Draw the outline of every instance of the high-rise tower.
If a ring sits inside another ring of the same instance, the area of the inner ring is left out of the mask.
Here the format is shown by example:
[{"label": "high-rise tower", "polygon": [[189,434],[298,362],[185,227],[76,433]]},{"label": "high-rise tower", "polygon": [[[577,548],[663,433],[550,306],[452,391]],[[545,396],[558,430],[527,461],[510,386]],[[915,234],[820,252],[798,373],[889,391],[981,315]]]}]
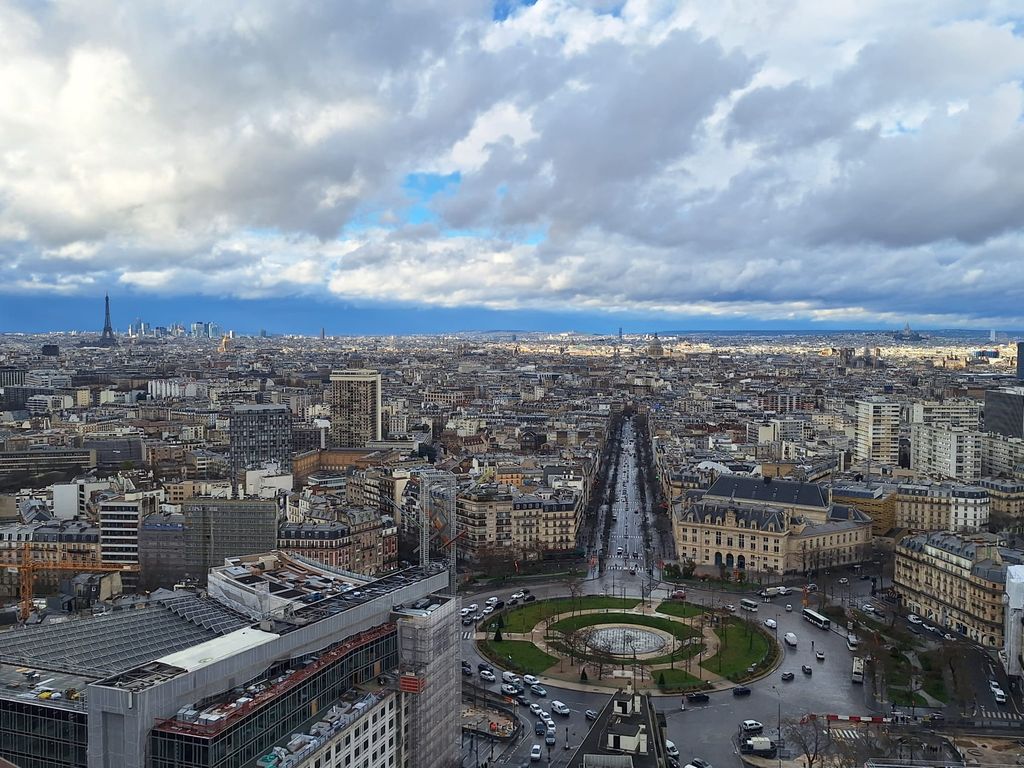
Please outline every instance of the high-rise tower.
[{"label": "high-rise tower", "polygon": [[103,330],[100,338],[98,342],[98,346],[110,347],[117,346],[117,340],[113,333],[110,314],[109,295],[105,295],[105,318]]},{"label": "high-rise tower", "polygon": [[331,372],[327,399],[331,415],[330,439],[332,447],[364,447],[368,442],[381,440],[381,374],[373,370],[356,369]]}]

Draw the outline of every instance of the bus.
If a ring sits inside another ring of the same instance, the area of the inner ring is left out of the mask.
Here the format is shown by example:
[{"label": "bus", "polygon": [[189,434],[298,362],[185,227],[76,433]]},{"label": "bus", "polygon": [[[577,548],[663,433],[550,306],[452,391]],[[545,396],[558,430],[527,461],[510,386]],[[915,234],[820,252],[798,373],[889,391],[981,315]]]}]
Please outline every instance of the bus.
[{"label": "bus", "polygon": [[856,651],[859,645],[859,641],[856,635],[850,632],[847,637],[847,646],[850,651]]},{"label": "bus", "polygon": [[828,618],[817,612],[806,607],[802,612],[803,619],[808,621],[818,627],[826,630],[830,629],[831,622]]},{"label": "bus", "polygon": [[753,600],[744,598],[740,600],[740,606],[742,610],[753,612],[758,612],[758,603]]},{"label": "bus", "polygon": [[852,682],[857,683],[863,683],[864,675],[864,659],[859,657],[853,657],[852,676]]}]

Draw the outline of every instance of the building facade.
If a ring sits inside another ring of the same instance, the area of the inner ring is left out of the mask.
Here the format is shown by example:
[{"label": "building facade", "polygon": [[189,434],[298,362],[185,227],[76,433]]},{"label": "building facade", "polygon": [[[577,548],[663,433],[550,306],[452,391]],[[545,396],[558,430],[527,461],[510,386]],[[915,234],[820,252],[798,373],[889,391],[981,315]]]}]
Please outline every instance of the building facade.
[{"label": "building facade", "polygon": [[858,462],[872,461],[881,464],[898,464],[899,455],[900,404],[878,396],[855,401],[856,421],[855,458]]},{"label": "building facade", "polygon": [[285,472],[290,472],[292,461],[292,434],[291,411],[286,405],[247,405],[235,405],[231,412],[229,434],[232,470],[236,473],[248,469],[257,469],[268,463],[275,463]]},{"label": "building facade", "polygon": [[1024,438],[1024,387],[1011,387],[1002,389],[985,391],[985,408],[984,415],[985,427],[987,431],[1013,438]]},{"label": "building facade", "polygon": [[364,447],[368,442],[382,440],[382,405],[381,376],[379,372],[364,369],[332,371],[327,398],[331,416],[330,439],[331,447],[346,448]]},{"label": "building facade", "polygon": [[986,647],[1001,648],[1004,643],[1004,610],[1003,603],[1006,587],[1006,567],[998,538],[991,534],[958,535],[944,532],[934,532],[905,538],[896,546],[893,585],[903,608],[946,630],[957,632]]},{"label": "building facade", "polygon": [[981,486],[935,483],[898,484],[896,496],[896,527],[916,531],[946,531],[965,532],[978,531],[988,524],[991,508],[989,491]]},{"label": "building facade", "polygon": [[934,424],[916,423],[911,425],[911,466],[919,476],[943,479],[954,479],[963,482],[974,482],[982,478],[982,443],[980,432],[939,423]]}]

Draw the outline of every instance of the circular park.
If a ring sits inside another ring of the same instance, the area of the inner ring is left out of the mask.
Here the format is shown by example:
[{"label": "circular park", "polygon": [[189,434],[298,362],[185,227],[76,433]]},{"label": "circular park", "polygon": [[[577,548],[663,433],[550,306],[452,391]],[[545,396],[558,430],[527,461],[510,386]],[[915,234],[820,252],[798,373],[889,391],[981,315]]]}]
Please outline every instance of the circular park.
[{"label": "circular park", "polygon": [[551,683],[568,682],[621,688],[627,678],[639,688],[670,693],[726,687],[761,676],[774,668],[780,653],[777,643],[758,623],[727,613],[676,599],[652,603],[629,597],[579,596],[534,602],[494,615],[484,631],[477,633],[477,644],[482,653],[504,669],[546,677]]}]

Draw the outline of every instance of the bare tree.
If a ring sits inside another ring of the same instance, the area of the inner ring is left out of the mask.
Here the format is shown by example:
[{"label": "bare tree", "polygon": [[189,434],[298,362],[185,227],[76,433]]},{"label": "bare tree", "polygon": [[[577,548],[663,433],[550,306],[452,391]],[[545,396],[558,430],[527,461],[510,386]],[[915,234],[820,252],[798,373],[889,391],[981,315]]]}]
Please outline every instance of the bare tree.
[{"label": "bare tree", "polygon": [[589,657],[598,674],[598,680],[602,679],[604,673],[615,666],[617,660],[615,656],[612,652],[610,641],[604,640],[590,645],[590,652]]},{"label": "bare tree", "polygon": [[576,614],[577,608],[584,589],[582,580],[578,578],[568,579],[567,585],[570,595],[572,610],[572,615]]},{"label": "bare tree", "polygon": [[815,763],[820,759],[829,748],[831,741],[825,722],[812,715],[807,715],[799,720],[787,720],[783,722],[783,730],[787,743],[792,744],[803,754],[805,761],[805,768],[814,768]]}]

